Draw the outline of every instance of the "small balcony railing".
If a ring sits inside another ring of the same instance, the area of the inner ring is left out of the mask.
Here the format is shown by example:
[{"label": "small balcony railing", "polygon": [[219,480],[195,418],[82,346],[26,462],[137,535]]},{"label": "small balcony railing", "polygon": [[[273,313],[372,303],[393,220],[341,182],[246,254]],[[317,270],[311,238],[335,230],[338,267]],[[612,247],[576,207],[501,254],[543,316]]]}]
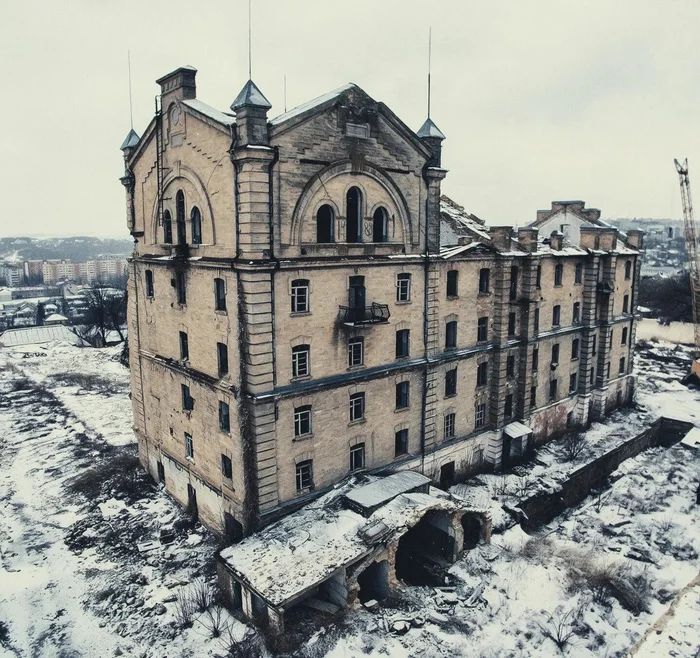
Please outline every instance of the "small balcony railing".
[{"label": "small balcony railing", "polygon": [[347,325],[354,326],[388,323],[390,315],[389,307],[386,304],[373,303],[369,307],[356,307],[340,306],[340,318],[342,323]]},{"label": "small balcony railing", "polygon": [[611,281],[605,280],[598,283],[597,288],[598,292],[606,295],[614,293],[614,285]]}]

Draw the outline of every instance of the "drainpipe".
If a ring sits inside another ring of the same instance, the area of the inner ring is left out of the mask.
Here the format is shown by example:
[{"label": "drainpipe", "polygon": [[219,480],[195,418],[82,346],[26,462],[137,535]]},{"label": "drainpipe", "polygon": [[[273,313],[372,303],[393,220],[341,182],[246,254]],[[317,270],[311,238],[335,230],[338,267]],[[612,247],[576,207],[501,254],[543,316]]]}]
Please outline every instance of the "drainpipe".
[{"label": "drainpipe", "polygon": [[269,166],[269,181],[268,185],[269,191],[269,234],[270,238],[269,245],[269,254],[270,260],[274,261],[274,270],[271,274],[271,313],[272,317],[271,328],[272,357],[273,373],[273,386],[276,386],[277,381],[276,362],[276,346],[275,323],[275,273],[279,267],[279,263],[274,254],[274,212],[273,205],[274,201],[273,184],[274,181],[273,172],[274,165],[279,161],[279,147],[275,146],[273,158]]},{"label": "drainpipe", "polygon": [[[429,190],[425,203],[425,233],[424,237],[425,241],[424,252],[424,309],[423,338],[424,356],[425,362],[423,372],[422,413],[421,416],[421,473],[425,475],[425,459],[426,447],[425,443],[428,388],[428,349],[427,345],[428,339],[428,322],[429,300],[428,290],[429,272],[429,215],[428,211],[429,205]],[[422,178],[427,182],[426,177],[427,164],[423,168]]]}]

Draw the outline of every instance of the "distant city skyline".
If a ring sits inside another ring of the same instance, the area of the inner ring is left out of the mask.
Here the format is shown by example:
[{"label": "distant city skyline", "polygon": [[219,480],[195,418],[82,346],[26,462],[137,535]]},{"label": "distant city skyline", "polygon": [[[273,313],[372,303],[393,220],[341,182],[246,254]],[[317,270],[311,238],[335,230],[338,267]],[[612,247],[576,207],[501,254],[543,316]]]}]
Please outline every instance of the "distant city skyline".
[{"label": "distant city skyline", "polygon": [[[681,217],[681,205],[673,158],[689,158],[692,185],[700,186],[700,137],[697,125],[700,105],[700,49],[695,30],[700,21],[700,3],[684,0],[672,3],[645,1],[609,3],[602,0],[576,4],[542,0],[507,0],[494,4],[446,0],[429,8],[417,0],[356,1],[351,10],[337,3],[306,0],[286,3],[253,0],[253,78],[272,103],[271,118],[284,111],[284,76],[289,109],[351,81],[388,106],[415,131],[426,117],[427,28],[432,24],[432,117],[446,136],[443,163],[448,170],[444,193],[491,225],[525,225],[534,220],[536,211],[557,199],[580,199],[602,211],[602,218]],[[7,128],[0,149],[5,196],[0,235],[127,237],[120,145],[130,129],[126,50],[131,50],[135,131],[142,135],[152,116],[157,77],[188,63],[198,68],[198,97],[225,112],[247,78],[247,1],[215,1],[193,7],[182,0],[173,0],[166,6],[129,0],[117,4],[39,0],[31,3],[4,3],[0,8],[0,52],[3,56],[8,100],[0,106],[0,117]]]}]

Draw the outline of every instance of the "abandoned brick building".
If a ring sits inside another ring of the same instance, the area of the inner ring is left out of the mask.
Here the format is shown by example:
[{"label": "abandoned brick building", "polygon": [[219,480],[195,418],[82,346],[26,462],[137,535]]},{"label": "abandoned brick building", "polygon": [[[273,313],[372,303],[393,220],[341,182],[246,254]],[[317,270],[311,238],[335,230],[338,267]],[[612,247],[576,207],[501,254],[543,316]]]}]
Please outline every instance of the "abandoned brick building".
[{"label": "abandoned brick building", "polygon": [[128,225],[135,241],[129,279],[129,329],[133,408],[142,464],[211,529],[234,540],[303,504],[354,473],[415,469],[443,487],[473,472],[508,467],[532,446],[630,401],[634,386],[632,365],[641,232],[620,233],[581,201],[554,202],[531,223],[515,218],[521,228],[487,225],[441,194],[443,134],[429,118],[416,134],[386,106],[352,83],[277,117],[269,119],[270,104],[252,81],[248,81],[225,114],[196,98],[195,69],[185,66],[161,78],[160,107],[141,138],[132,131],[123,144]]}]

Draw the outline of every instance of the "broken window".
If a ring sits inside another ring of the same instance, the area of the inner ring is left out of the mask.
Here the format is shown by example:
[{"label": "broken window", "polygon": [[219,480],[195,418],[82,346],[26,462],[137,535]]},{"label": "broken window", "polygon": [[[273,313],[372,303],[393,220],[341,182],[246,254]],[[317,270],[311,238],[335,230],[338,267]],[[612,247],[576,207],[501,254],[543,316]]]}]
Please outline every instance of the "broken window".
[{"label": "broken window", "polygon": [[575,393],[577,389],[578,380],[577,375],[577,373],[573,373],[570,375],[569,386],[569,393]]},{"label": "broken window", "polygon": [[579,358],[579,350],[580,340],[577,338],[572,341],[572,345],[571,358],[573,360],[575,360]]},{"label": "broken window", "polygon": [[510,311],[508,321],[508,337],[514,337],[516,330],[516,313]]},{"label": "broken window", "polygon": [[488,362],[483,362],[478,365],[477,370],[477,387],[484,386],[487,384],[487,374]]},{"label": "broken window", "polygon": [[445,373],[445,397],[453,396],[456,395],[457,389],[457,368],[452,368]]},{"label": "broken window", "polygon": [[350,422],[361,420],[364,418],[365,410],[365,392],[352,394],[350,397]]},{"label": "broken window", "polygon": [[401,273],[397,275],[396,285],[397,289],[397,296],[396,298],[397,302],[406,302],[410,301],[411,287],[411,273]]},{"label": "broken window", "polygon": [[530,408],[535,408],[536,406],[536,401],[537,387],[533,385],[530,389]]},{"label": "broken window", "polygon": [[538,264],[536,274],[536,287],[537,289],[541,289],[541,282],[542,266]]},{"label": "broken window", "polygon": [[510,279],[509,300],[515,300],[517,296],[518,276],[518,266],[512,266],[510,273]]},{"label": "broken window", "polygon": [[395,433],[395,456],[403,455],[408,453],[408,429],[401,429]]},{"label": "broken window", "polygon": [[350,471],[353,471],[365,468],[365,443],[360,443],[350,448]]},{"label": "broken window", "polygon": [[166,244],[172,244],[172,221],[170,212],[167,210],[165,210],[163,216],[163,242]]},{"label": "broken window", "polygon": [[605,376],[608,380],[610,376],[610,362],[606,363],[606,372]]},{"label": "broken window", "polygon": [[573,305],[572,322],[575,323],[579,323],[580,319],[580,302],[575,302]]},{"label": "broken window", "polygon": [[362,242],[362,198],[360,190],[356,187],[351,187],[348,191],[346,197],[346,242],[351,243],[357,243]]},{"label": "broken window", "polygon": [[193,440],[192,436],[188,433],[184,433],[185,443],[185,451],[187,459],[194,459],[194,453]]},{"label": "broken window", "polygon": [[385,208],[379,206],[373,215],[373,242],[378,243],[388,242],[388,214]]},{"label": "broken window", "polygon": [[504,415],[505,419],[510,419],[513,414],[513,394],[509,394],[505,396],[504,411]]},{"label": "broken window", "polygon": [[304,313],[309,312],[309,281],[305,279],[298,279],[291,282],[291,313]]},{"label": "broken window", "polygon": [[228,350],[227,345],[223,343],[217,342],[217,350],[218,372],[219,377],[222,377],[229,373],[228,356]]},{"label": "broken window", "polygon": [[312,489],[313,485],[312,460],[306,460],[296,464],[296,487],[298,493],[308,489]]},{"label": "broken window", "polygon": [[539,331],[540,310],[541,309],[538,308],[534,309],[534,333],[538,333]]},{"label": "broken window", "polygon": [[364,364],[364,337],[354,337],[349,339],[348,344],[348,367],[360,366]]},{"label": "broken window", "polygon": [[575,268],[575,279],[574,283],[576,284],[580,284],[582,283],[583,275],[583,265],[581,262],[577,262]]},{"label": "broken window", "polygon": [[484,426],[486,417],[486,403],[481,403],[476,405],[475,414],[475,427],[478,428]]},{"label": "broken window", "polygon": [[294,409],[294,436],[297,437],[303,436],[311,434],[312,429],[311,416],[311,405],[303,405]]},{"label": "broken window", "polygon": [[532,370],[537,372],[538,368],[538,359],[539,349],[540,348],[536,347],[533,349],[532,358]]},{"label": "broken window", "polygon": [[310,345],[299,345],[292,348],[292,377],[302,377],[310,375]]},{"label": "broken window", "polygon": [[196,206],[191,209],[191,223],[192,239],[192,243],[197,245],[202,243],[201,215],[199,210]]},{"label": "broken window", "polygon": [[514,377],[515,355],[508,355],[506,363],[506,373],[507,377]]},{"label": "broken window", "polygon": [[409,357],[409,344],[410,330],[406,329],[401,329],[396,332],[396,339],[395,352],[396,358]]},{"label": "broken window", "polygon": [[459,274],[457,270],[451,270],[447,272],[447,287],[446,292],[447,298],[452,298],[458,296],[458,276]]},{"label": "broken window", "polygon": [[409,391],[410,389],[408,381],[404,381],[396,384],[396,409],[403,409],[409,407]]},{"label": "broken window", "polygon": [[555,379],[551,379],[549,385],[549,401],[555,401],[557,397],[557,393],[558,381]]},{"label": "broken window", "polygon": [[154,298],[154,281],[153,274],[152,270],[145,270],[146,294],[147,298]]},{"label": "broken window", "polygon": [[621,357],[619,363],[619,375],[624,375],[626,371],[626,361],[625,357]]},{"label": "broken window", "polygon": [[625,262],[625,279],[627,280],[631,279],[631,274],[632,262],[633,261],[629,260]]},{"label": "broken window", "polygon": [[563,276],[563,266],[560,262],[555,266],[554,285],[557,286],[562,286]]},{"label": "broken window", "polygon": [[560,325],[561,317],[561,309],[560,305],[556,305],[553,307],[552,322],[553,327],[557,327]]},{"label": "broken window", "polygon": [[185,214],[185,204],[184,193],[179,189],[176,195],[176,216],[177,238],[177,245],[187,245],[186,235]]},{"label": "broken window", "polygon": [[222,454],[221,457],[221,461],[222,475],[228,479],[232,479],[232,462],[230,458],[226,455]]},{"label": "broken window", "polygon": [[194,407],[194,399],[191,395],[189,386],[182,384],[181,385],[182,409],[186,411],[192,411]]},{"label": "broken window", "polygon": [[334,242],[333,236],[334,234],[334,212],[330,205],[324,204],[317,210],[316,229],[316,241],[321,244]]},{"label": "broken window", "polygon": [[218,278],[214,278],[215,290],[215,310],[220,311],[227,311],[226,296],[226,288],[224,279]]},{"label": "broken window", "polygon": [[483,342],[487,341],[488,337],[488,322],[489,318],[487,316],[478,318],[477,331],[477,342]]},{"label": "broken window", "polygon": [[559,361],[559,344],[554,344],[551,349],[551,365],[554,366],[558,365]]},{"label": "broken window", "polygon": [[186,332],[180,331],[179,334],[180,356],[180,359],[184,361],[189,359],[188,335]]},{"label": "broken window", "polygon": [[629,295],[624,295],[623,300],[623,307],[622,312],[624,313],[628,313],[629,307]]},{"label": "broken window", "polygon": [[185,305],[187,300],[186,297],[186,280],[185,273],[181,271],[176,273],[176,286],[177,302],[181,305]]},{"label": "broken window", "polygon": [[490,268],[481,268],[479,275],[479,293],[484,294],[489,292],[490,288]]},{"label": "broken window", "polygon": [[230,409],[228,403],[223,401],[219,401],[219,425],[221,430],[225,432],[230,432]]},{"label": "broken window", "polygon": [[597,354],[597,335],[594,334],[593,336],[592,353],[594,356]]},{"label": "broken window", "polygon": [[446,323],[445,349],[451,349],[456,348],[457,344],[457,321],[451,321]]},{"label": "broken window", "polygon": [[445,440],[450,439],[455,437],[455,413],[449,413],[444,416],[444,436],[443,434]]},{"label": "broken window", "polygon": [[626,346],[627,342],[628,333],[628,329],[627,327],[623,327],[622,332],[621,344]]}]

